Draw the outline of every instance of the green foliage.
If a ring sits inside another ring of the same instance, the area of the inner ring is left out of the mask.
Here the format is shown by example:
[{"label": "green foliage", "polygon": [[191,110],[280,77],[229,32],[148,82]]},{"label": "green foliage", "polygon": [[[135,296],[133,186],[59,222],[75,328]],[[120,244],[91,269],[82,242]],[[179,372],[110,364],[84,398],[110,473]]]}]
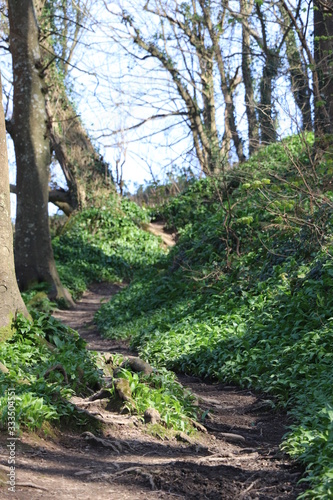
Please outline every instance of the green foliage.
[{"label": "green foliage", "polygon": [[142,357],[156,366],[195,374],[254,388],[275,395],[278,403],[292,414],[296,423],[286,438],[283,448],[306,465],[310,489],[306,495],[310,498],[332,498],[333,484],[333,436],[332,427],[333,337],[332,333],[333,297],[330,292],[333,286],[333,207],[329,192],[319,190],[332,168],[329,158],[318,165],[315,177],[310,153],[313,136],[291,138],[263,149],[246,164],[236,169],[225,179],[203,179],[192,184],[185,192],[162,207],[158,213],[170,226],[178,230],[179,240],[168,256],[142,274],[134,273],[130,286],[104,305],[95,317],[106,338],[130,337]]},{"label": "green foliage", "polygon": [[[17,425],[33,429],[40,428],[44,422],[54,422],[71,417],[82,423],[84,419],[77,414],[68,399],[75,394],[80,395],[86,395],[89,390],[96,388],[101,379],[101,371],[96,368],[95,355],[85,349],[86,344],[75,331],[63,325],[55,319],[45,314],[32,312],[33,317],[32,321],[19,314],[13,323],[14,334],[10,340],[0,344],[0,359],[9,370],[8,374],[0,373],[0,397],[1,419],[2,426],[6,423],[8,408],[8,398],[7,391],[10,387],[15,389],[15,413]],[[61,365],[62,370],[52,370],[56,365]],[[69,381],[65,381],[63,369]]]},{"label": "green foliage", "polygon": [[104,281],[112,282],[132,279],[134,273],[141,270],[157,262],[163,252],[156,237],[142,230],[140,226],[149,223],[149,218],[146,211],[127,199],[120,200],[116,195],[111,195],[101,207],[94,207],[81,212],[70,218],[61,235],[54,238],[53,244],[57,266],[62,282],[71,292],[76,299],[87,287],[89,283]]},{"label": "green foliage", "polygon": [[26,291],[21,294],[24,301],[29,311],[36,310],[42,312],[51,314],[53,310],[57,308],[57,304],[51,301],[50,300],[47,295],[49,291],[49,285],[46,283],[40,283]]},{"label": "green foliage", "polygon": [[130,411],[136,413],[142,417],[146,409],[153,408],[157,410],[161,417],[161,421],[166,428],[179,430],[189,432],[193,431],[193,427],[191,423],[190,419],[196,417],[197,408],[194,404],[195,398],[189,391],[184,389],[176,380],[175,374],[161,367],[157,372],[149,375],[145,375],[138,373],[134,373],[130,370],[123,368],[117,376],[128,380],[132,395],[132,400],[125,403],[125,407]]}]

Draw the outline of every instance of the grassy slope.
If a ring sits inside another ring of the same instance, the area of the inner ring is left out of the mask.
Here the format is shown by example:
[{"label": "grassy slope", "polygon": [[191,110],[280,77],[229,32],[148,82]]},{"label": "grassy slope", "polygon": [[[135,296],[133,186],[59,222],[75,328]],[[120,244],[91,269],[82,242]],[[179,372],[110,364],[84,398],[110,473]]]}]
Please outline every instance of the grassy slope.
[{"label": "grassy slope", "polygon": [[333,195],[325,187],[332,173],[332,162],[327,158],[313,170],[308,152],[311,139],[290,138],[282,144],[273,145],[263,150],[245,165],[230,174],[233,189],[228,198],[225,194],[225,181],[204,180],[193,184],[185,194],[171,201],[160,213],[180,234],[178,245],[159,264],[136,274],[130,286],[102,308],[96,316],[99,326],[107,337],[130,337],[144,358],[157,365],[254,387],[275,395],[282,406],[292,413],[297,423],[285,440],[284,447],[292,456],[300,458],[306,465],[311,488],[310,498],[333,498],[333,347],[333,333],[331,323],[333,317],[332,204]]}]

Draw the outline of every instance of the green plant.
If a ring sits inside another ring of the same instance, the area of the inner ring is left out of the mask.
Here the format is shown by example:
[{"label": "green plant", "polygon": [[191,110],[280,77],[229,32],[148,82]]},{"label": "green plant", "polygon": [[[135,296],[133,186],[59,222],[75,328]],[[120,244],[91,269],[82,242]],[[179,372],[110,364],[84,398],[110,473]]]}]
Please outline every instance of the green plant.
[{"label": "green plant", "polygon": [[134,411],[143,417],[145,410],[149,408],[153,408],[157,410],[161,416],[161,420],[167,428],[171,428],[189,432],[193,431],[193,427],[191,423],[191,419],[196,417],[197,408],[194,404],[195,397],[187,390],[186,390],[176,381],[175,374],[162,367],[157,373],[144,376],[122,368],[118,376],[128,380],[132,395],[132,400],[127,402],[125,405],[130,411]]},{"label": "green plant", "polygon": [[[15,408],[17,425],[31,429],[40,428],[44,422],[55,422],[75,415],[74,406],[68,401],[74,394],[85,395],[89,389],[95,389],[100,384],[102,371],[97,368],[95,355],[85,349],[86,343],[72,330],[48,315],[32,311],[33,319],[28,319],[19,314],[13,324],[14,333],[10,340],[0,345],[0,356],[5,366],[9,369],[9,373],[0,373],[1,388],[0,393],[1,423],[5,423],[8,410],[8,388],[15,388]],[[80,417],[76,415],[79,422]]]}]

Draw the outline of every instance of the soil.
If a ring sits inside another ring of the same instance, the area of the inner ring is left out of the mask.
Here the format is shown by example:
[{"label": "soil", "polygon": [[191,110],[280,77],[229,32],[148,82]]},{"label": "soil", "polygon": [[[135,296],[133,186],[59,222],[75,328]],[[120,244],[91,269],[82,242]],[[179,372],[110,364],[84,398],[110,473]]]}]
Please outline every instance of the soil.
[{"label": "soil", "polygon": [[[200,379],[179,374],[179,381],[197,396],[200,407],[208,412],[204,423],[208,432],[199,432],[193,439],[181,434],[162,440],[149,434],[149,425],[144,425],[136,417],[105,410],[101,401],[91,402],[76,397],[74,402],[81,408],[103,421],[103,431],[100,435],[63,430],[52,433],[48,436],[23,433],[16,443],[16,492],[8,491],[7,484],[0,489],[0,498],[21,500],[50,499],[118,500],[169,499],[201,499],[243,500],[296,499],[305,488],[297,484],[302,474],[301,468],[280,451],[279,446],[283,436],[291,423],[286,415],[272,410],[271,397],[235,387],[216,383],[208,383]],[[88,348],[106,353],[136,354],[130,351],[127,342],[102,339],[93,322],[93,316],[103,302],[119,291],[122,285],[104,284],[92,285],[72,311],[56,311],[55,316],[79,332],[88,342]],[[7,436],[0,433],[0,480],[7,482],[9,469],[8,460]]]},{"label": "soil", "polygon": [[160,237],[162,240],[164,246],[166,247],[170,247],[175,245],[176,243],[176,234],[171,231],[169,231],[165,230],[165,226],[163,222],[153,222],[148,225],[147,230],[153,234]]}]

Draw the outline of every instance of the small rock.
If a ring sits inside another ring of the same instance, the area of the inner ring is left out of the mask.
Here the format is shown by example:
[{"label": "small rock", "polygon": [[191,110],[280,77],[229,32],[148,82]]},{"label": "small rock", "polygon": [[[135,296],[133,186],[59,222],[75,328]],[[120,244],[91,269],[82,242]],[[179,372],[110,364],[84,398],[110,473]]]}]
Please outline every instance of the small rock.
[{"label": "small rock", "polygon": [[128,380],[121,378],[117,379],[114,379],[114,386],[116,391],[120,398],[124,401],[130,401],[132,400],[131,395],[132,395]]},{"label": "small rock", "polygon": [[147,408],[144,414],[144,418],[145,424],[152,423],[150,424],[155,424],[159,422],[160,422],[161,418],[159,413],[156,409],[152,408]]}]

